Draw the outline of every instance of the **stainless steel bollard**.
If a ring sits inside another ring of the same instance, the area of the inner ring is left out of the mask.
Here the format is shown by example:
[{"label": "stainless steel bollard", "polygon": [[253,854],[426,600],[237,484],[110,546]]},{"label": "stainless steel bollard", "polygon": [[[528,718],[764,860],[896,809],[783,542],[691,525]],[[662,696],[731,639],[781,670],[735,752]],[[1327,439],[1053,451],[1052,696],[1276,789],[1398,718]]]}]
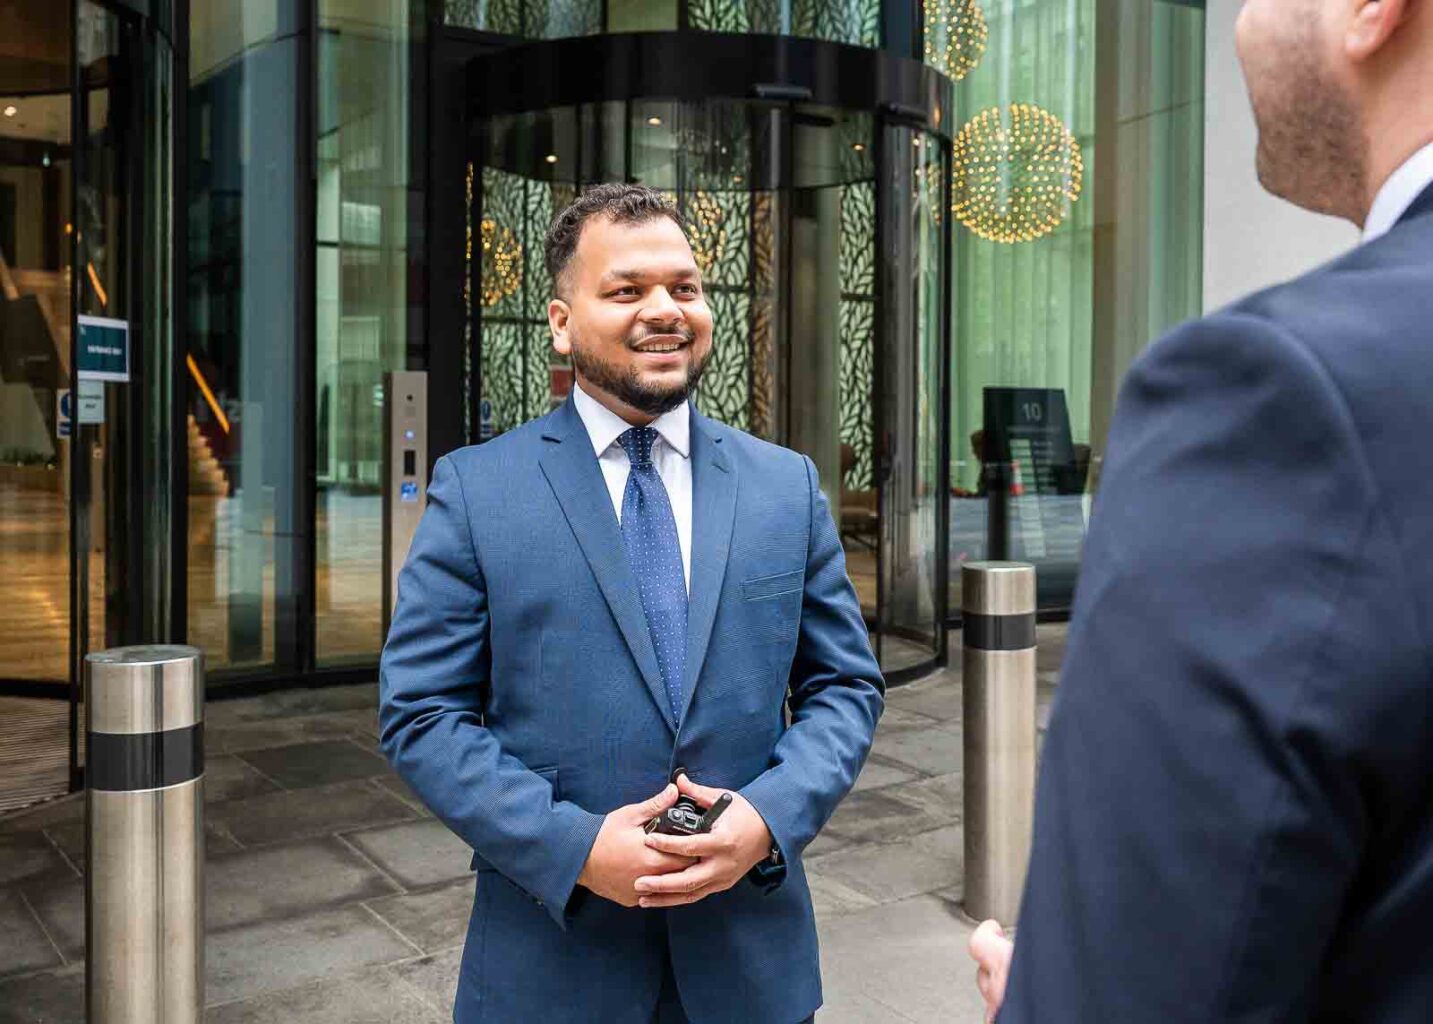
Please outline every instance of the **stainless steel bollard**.
[{"label": "stainless steel bollard", "polygon": [[1008,927],[1015,924],[1029,856],[1033,823],[1036,752],[1036,576],[1034,567],[1026,563],[990,561],[962,565],[963,623],[964,794],[965,910],[974,919],[996,918]]},{"label": "stainless steel bollard", "polygon": [[201,651],[188,646],[138,646],[87,655],[86,807],[87,1015],[88,1024],[200,1024],[204,1001],[203,826],[203,667]]}]

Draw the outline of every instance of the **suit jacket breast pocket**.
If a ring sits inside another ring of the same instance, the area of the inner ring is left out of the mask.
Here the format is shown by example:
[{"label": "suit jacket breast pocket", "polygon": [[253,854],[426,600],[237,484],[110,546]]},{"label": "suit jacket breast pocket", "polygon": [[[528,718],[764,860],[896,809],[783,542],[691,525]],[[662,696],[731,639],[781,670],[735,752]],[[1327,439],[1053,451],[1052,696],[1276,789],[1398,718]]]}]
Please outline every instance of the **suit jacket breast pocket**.
[{"label": "suit jacket breast pocket", "polygon": [[747,579],[742,582],[743,606],[754,635],[750,638],[755,642],[783,645],[793,644],[799,624],[805,577],[805,569],[790,571]]},{"label": "suit jacket breast pocket", "polygon": [[799,594],[804,588],[805,569],[799,569],[791,571],[744,580],[742,584],[743,596],[749,601],[771,600],[795,593]]}]

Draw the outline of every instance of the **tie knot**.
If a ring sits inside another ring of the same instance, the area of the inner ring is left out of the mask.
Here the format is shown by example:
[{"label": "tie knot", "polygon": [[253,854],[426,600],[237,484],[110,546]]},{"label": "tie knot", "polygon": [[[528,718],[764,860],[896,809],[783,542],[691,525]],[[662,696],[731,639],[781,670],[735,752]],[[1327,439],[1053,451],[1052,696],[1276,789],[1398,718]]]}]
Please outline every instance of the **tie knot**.
[{"label": "tie knot", "polygon": [[650,427],[634,427],[628,429],[619,436],[618,440],[628,456],[633,467],[643,467],[651,464],[651,455],[654,443],[659,435],[655,429]]}]

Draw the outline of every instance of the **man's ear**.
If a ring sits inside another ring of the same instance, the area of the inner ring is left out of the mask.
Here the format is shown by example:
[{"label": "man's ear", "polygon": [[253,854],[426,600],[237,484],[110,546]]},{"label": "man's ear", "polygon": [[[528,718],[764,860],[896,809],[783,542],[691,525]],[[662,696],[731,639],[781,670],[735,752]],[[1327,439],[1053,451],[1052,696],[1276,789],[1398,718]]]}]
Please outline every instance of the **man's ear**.
[{"label": "man's ear", "polygon": [[1345,31],[1344,50],[1348,59],[1356,63],[1363,63],[1378,54],[1409,19],[1414,0],[1368,0],[1359,5]]},{"label": "man's ear", "polygon": [[570,355],[571,349],[570,340],[568,336],[568,326],[571,310],[567,303],[559,298],[553,298],[550,302],[548,308],[548,316],[550,329],[552,334],[554,350],[564,356]]}]

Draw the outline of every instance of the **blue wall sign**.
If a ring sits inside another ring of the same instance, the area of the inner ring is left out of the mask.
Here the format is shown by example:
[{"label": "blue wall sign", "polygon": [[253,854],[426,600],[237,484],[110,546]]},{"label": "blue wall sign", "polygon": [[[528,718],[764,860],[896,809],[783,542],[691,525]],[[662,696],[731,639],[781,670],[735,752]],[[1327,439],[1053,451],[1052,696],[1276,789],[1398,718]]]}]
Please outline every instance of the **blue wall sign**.
[{"label": "blue wall sign", "polygon": [[130,335],[128,321],[82,315],[78,317],[79,336],[78,357],[78,377],[82,380],[98,380],[124,383],[130,381]]}]

